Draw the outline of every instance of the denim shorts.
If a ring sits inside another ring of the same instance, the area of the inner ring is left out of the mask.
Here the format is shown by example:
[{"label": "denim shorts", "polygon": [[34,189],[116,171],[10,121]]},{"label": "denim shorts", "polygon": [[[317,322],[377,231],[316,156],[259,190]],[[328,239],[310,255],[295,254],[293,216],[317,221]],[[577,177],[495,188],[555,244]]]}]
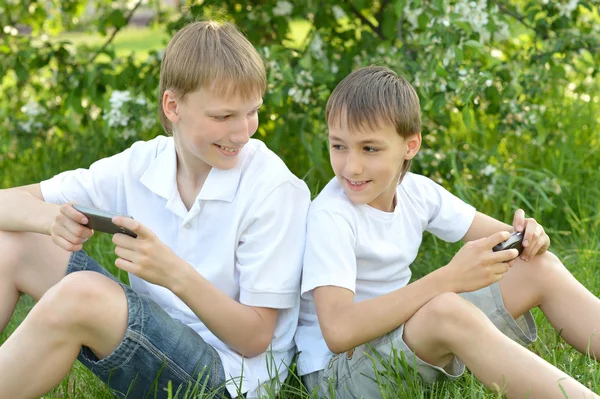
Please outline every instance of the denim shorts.
[{"label": "denim shorts", "polygon": [[201,338],[193,329],[169,316],[163,309],[147,296],[138,293],[129,286],[120,282],[82,250],[71,254],[67,270],[67,274],[79,271],[95,271],[122,285],[128,304],[128,324],[124,339],[111,355],[99,360],[90,349],[83,346],[77,359],[109,386],[116,396],[122,398],[166,398],[169,383],[174,397],[180,398],[187,397],[191,398],[200,393],[213,393],[217,397],[230,397],[225,387],[225,373],[219,356],[215,349]]},{"label": "denim shorts", "polygon": [[[361,398],[371,399],[383,397],[382,390],[388,390],[389,383],[381,384],[377,382],[386,377],[387,369],[392,368],[406,380],[414,378],[427,384],[439,381],[452,381],[464,374],[465,366],[456,356],[444,368],[423,361],[408,347],[403,338],[404,325],[382,337],[360,346],[351,351],[333,356],[324,369],[305,375],[302,380],[310,393],[318,390],[319,397],[333,398]],[[534,319],[529,311],[515,320],[505,308],[499,287],[497,283],[480,290],[459,295],[471,302],[483,311],[496,327],[507,336],[522,345],[527,345],[536,340],[537,331]],[[394,363],[392,353],[397,358],[404,358],[405,362]]]}]

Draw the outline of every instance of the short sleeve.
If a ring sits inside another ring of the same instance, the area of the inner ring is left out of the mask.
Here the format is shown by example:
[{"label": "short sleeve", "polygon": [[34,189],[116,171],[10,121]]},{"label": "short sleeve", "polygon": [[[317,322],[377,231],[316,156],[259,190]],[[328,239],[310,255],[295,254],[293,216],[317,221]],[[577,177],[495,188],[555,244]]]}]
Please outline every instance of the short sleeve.
[{"label": "short sleeve", "polygon": [[285,182],[276,188],[259,202],[259,206],[255,208],[245,229],[241,236],[236,252],[236,261],[239,272],[240,294],[240,304],[281,309],[292,308],[298,303],[301,271],[306,232],[306,217],[310,201],[310,193],[306,186],[295,185],[290,182]]},{"label": "short sleeve", "polygon": [[41,191],[45,201],[50,203],[63,204],[71,201],[108,210],[114,210],[119,199],[119,196],[123,195],[123,175],[128,165],[131,152],[131,148],[119,154],[96,161],[87,169],[79,169],[63,172],[51,178],[40,183]]},{"label": "short sleeve", "polygon": [[301,294],[303,298],[308,299],[312,298],[312,290],[321,286],[335,286],[345,288],[355,292],[356,279],[357,275],[355,250],[356,240],[355,232],[350,222],[340,214],[328,209],[321,209],[310,213],[307,224],[307,239],[304,257]]},{"label": "short sleeve", "polygon": [[476,209],[451,193],[441,186],[428,178],[424,178],[427,182],[427,199],[429,207],[429,218],[426,230],[445,241],[450,242],[455,242],[461,239],[467,232],[472,223],[476,213]]}]

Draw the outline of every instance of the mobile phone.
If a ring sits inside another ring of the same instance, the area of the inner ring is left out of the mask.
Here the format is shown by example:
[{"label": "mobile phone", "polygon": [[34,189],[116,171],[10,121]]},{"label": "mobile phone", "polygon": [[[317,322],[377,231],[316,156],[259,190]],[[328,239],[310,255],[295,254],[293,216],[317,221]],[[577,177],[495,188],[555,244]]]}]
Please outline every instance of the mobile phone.
[{"label": "mobile phone", "polygon": [[[83,205],[79,204],[72,204],[73,208],[84,215],[88,218],[88,222],[86,226],[94,230],[111,234],[120,233],[136,238],[137,234],[123,227],[117,226],[112,222],[112,218],[116,216],[125,216],[119,214]],[[129,215],[124,217],[130,217]]]}]

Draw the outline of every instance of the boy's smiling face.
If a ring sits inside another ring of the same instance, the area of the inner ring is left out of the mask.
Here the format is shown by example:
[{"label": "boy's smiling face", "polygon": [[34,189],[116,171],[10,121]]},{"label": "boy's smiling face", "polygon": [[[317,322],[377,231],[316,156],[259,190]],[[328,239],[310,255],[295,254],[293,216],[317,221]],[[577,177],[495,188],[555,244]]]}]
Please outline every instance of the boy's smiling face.
[{"label": "boy's smiling face", "polygon": [[349,199],[355,204],[367,204],[377,209],[387,212],[393,211],[395,194],[404,161],[413,158],[420,148],[421,140],[420,132],[407,138],[401,137],[393,126],[385,126],[374,129],[364,128],[359,131],[351,131],[345,126],[335,127],[329,126],[330,160],[336,176]]},{"label": "boy's smiling face", "polygon": [[174,126],[174,134],[181,145],[177,147],[184,161],[189,160],[193,157],[212,167],[220,169],[231,169],[236,165],[239,152],[258,128],[258,110],[262,104],[262,99],[258,97],[250,99],[245,99],[239,96],[224,97],[217,95],[215,90],[202,89],[188,94],[182,99],[177,98],[173,93],[167,90],[163,102],[165,113]]}]

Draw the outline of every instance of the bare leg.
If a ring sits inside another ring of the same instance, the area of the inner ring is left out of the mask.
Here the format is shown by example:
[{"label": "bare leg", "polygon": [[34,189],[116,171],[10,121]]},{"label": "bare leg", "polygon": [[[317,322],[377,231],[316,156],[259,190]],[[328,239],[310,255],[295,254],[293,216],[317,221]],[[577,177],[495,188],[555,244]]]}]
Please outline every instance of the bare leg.
[{"label": "bare leg", "polygon": [[506,274],[504,278],[499,283],[506,309],[516,318],[533,307],[539,306],[552,325],[571,346],[583,353],[590,353],[591,357],[600,358],[600,300],[586,289],[563,265],[557,257],[550,253],[535,257],[529,262],[518,261]]},{"label": "bare leg", "polygon": [[446,293],[435,298],[421,308],[405,325],[404,338],[409,347],[422,359],[433,364],[445,366],[453,356],[459,357],[480,381],[491,389],[500,389],[510,398],[542,398],[546,399],[559,398],[564,399],[563,389],[569,398],[600,398],[580,383],[513,341],[498,330],[480,309],[456,294]]},{"label": "bare leg", "polygon": [[127,301],[123,290],[117,283],[98,273],[82,271],[68,275],[46,293],[18,328],[0,348],[0,398],[36,398],[52,389],[64,378],[71,368],[82,345],[88,346],[99,358],[104,358],[114,351],[124,337],[127,324],[128,312]]},{"label": "bare leg", "polygon": [[53,243],[50,237],[34,233],[17,233],[0,231],[0,286],[0,332],[4,329],[13,313],[20,292],[28,294],[38,301],[46,291],[64,277],[70,254]]}]

